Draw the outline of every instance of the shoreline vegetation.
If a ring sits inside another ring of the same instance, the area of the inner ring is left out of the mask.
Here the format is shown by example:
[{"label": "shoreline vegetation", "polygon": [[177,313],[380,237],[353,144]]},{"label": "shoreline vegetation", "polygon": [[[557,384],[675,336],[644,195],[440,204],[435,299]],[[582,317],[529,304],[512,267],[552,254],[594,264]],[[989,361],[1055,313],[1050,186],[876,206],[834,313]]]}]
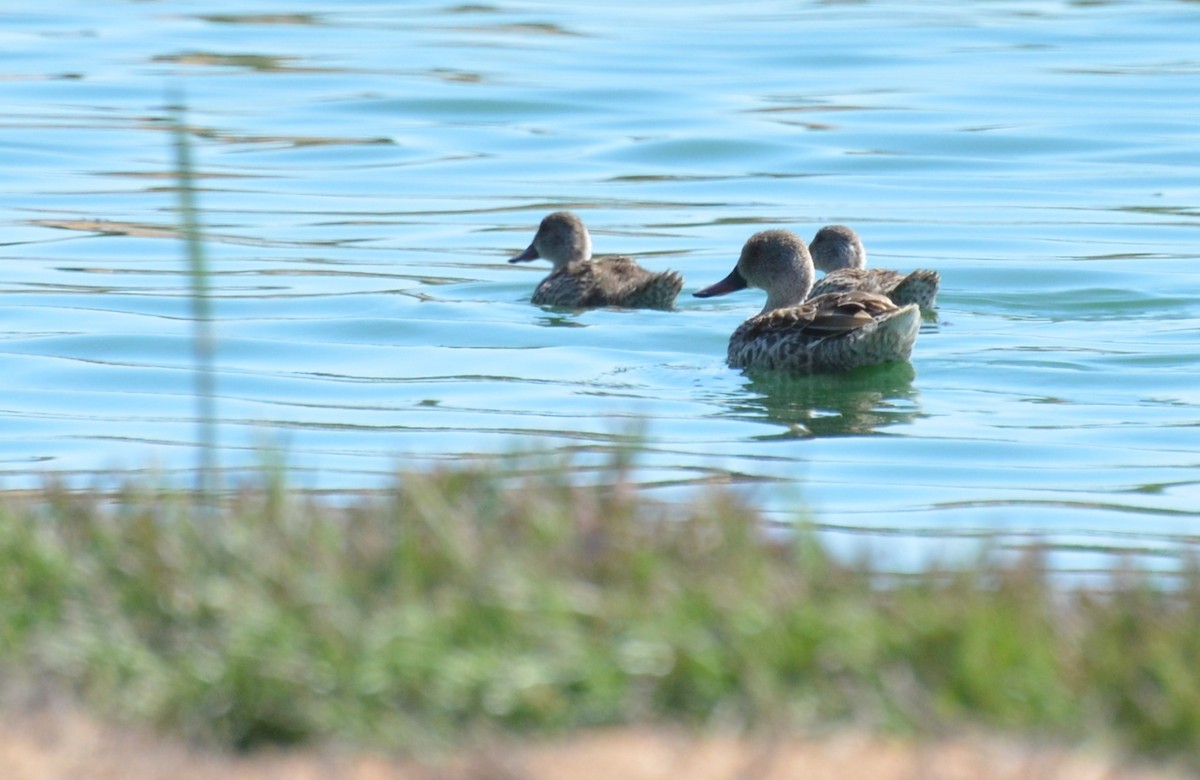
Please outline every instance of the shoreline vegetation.
[{"label": "shoreline vegetation", "polygon": [[700,733],[829,733],[831,728],[930,740],[974,729],[1091,745],[1200,770],[1200,567],[1188,560],[1170,583],[1123,562],[1085,586],[1055,583],[1036,546],[1017,556],[981,554],[975,564],[890,577],[866,560],[840,562],[799,519],[794,533],[764,538],[761,513],[730,486],[713,486],[682,506],[643,497],[629,479],[632,453],[623,449],[584,483],[567,456],[543,458],[535,469],[521,458],[400,473],[389,490],[333,501],[288,488],[283,472],[265,470],[258,481],[207,504],[200,494],[134,481],[109,494],[49,485],[37,494],[0,494],[0,653],[6,712],[29,701],[65,696],[96,718],[223,750],[336,745],[383,751],[457,750],[498,738],[556,738],[596,728],[677,726]]}]

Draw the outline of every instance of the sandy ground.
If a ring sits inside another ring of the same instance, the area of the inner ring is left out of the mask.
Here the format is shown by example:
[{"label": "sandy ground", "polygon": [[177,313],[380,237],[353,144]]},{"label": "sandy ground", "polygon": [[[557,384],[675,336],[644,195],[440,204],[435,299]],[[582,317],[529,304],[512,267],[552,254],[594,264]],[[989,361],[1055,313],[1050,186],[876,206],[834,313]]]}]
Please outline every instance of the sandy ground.
[{"label": "sandy ground", "polygon": [[507,744],[434,765],[378,756],[352,756],[303,750],[239,757],[199,751],[177,742],[100,724],[76,712],[57,710],[36,714],[0,715],[0,777],[4,780],[158,780],[436,780],[661,780],[681,778],[692,780],[918,780],[1047,780],[1178,779],[1191,775],[1122,763],[1098,750],[1051,748],[992,737],[961,738],[919,745],[857,734],[758,741],[731,738],[686,736],[666,730],[618,729],[586,733],[552,743]]}]

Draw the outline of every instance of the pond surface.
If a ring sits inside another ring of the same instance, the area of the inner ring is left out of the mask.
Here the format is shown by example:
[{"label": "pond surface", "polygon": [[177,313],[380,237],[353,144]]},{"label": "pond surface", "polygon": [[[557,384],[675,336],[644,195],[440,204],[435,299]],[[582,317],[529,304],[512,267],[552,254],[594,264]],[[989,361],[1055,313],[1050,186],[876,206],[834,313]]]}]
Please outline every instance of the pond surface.
[{"label": "pond surface", "polygon": [[[1200,537],[1200,3],[1190,2],[610,2],[252,2],[110,2],[0,13],[0,83],[0,302],[0,485],[24,488],[54,471],[88,482],[116,469],[187,473],[196,464],[191,305],[173,178],[169,93],[186,94],[215,301],[219,461],[229,470],[253,469],[266,446],[282,447],[304,488],[353,489],[381,486],[395,469],[520,448],[575,451],[582,471],[640,430],[637,479],[663,500],[682,500],[705,482],[739,482],[781,520],[809,510],[834,544],[883,552],[899,566],[966,547],[981,531],[1048,542],[1061,568],[1102,566],[1110,549],[1168,556]],[[762,306],[761,292],[700,301],[689,293],[726,275],[749,234],[772,225],[809,237],[830,222],[852,224],[865,238],[873,266],[940,270],[939,311],[925,323],[910,364],[848,377],[752,379],[723,365],[728,333]],[[575,209],[590,225],[597,254],[631,253],[652,269],[676,268],[688,279],[676,311],[546,311],[527,302],[547,264],[509,265],[547,211]]]}]

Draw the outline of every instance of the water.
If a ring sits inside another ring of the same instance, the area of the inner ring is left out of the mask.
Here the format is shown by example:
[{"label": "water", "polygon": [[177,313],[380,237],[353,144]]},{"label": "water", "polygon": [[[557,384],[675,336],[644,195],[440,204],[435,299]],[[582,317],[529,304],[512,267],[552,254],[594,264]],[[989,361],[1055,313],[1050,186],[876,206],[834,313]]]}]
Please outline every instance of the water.
[{"label": "water", "polygon": [[[636,477],[664,500],[681,500],[707,481],[739,483],[782,520],[808,508],[837,547],[880,551],[898,565],[971,547],[981,532],[1048,542],[1062,568],[1102,566],[1109,550],[1168,556],[1200,535],[1200,52],[1200,5],[1190,2],[795,3],[782,0],[581,4],[549,2],[249,2],[230,15],[220,3],[112,1],[0,14],[1,292],[0,485],[22,488],[52,471],[87,481],[117,468],[185,472],[195,464],[190,305],[172,178],[167,91],[183,89],[189,106],[217,311],[220,461],[233,470],[253,468],[266,446],[282,446],[305,487],[336,489],[380,486],[396,468],[522,448],[575,450],[583,470],[640,428],[647,442]],[[878,267],[936,267],[944,277],[937,317],[924,325],[911,364],[850,378],[754,380],[723,366],[727,334],[762,304],[756,292],[701,302],[689,293],[726,275],[746,237],[765,226],[790,227],[808,238],[829,221],[854,225]],[[677,312],[547,311],[527,303],[546,267],[508,266],[545,213],[565,207],[584,215],[599,253],[635,253],[647,267],[679,269],[688,279]]]}]

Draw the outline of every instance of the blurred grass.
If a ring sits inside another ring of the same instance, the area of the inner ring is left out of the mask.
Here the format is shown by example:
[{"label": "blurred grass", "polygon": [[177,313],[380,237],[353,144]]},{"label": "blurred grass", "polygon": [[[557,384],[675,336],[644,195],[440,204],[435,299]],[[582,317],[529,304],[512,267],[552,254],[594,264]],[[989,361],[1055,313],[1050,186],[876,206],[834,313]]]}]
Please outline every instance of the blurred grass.
[{"label": "blurred grass", "polygon": [[455,745],[495,732],[543,733],[602,724],[667,722],[720,727],[827,727],[838,724],[926,734],[977,724],[1078,740],[1103,736],[1141,753],[1190,759],[1200,736],[1200,575],[1193,565],[1170,585],[1126,567],[1116,567],[1101,588],[1052,586],[1036,548],[1008,564],[982,558],[966,571],[932,569],[907,579],[884,578],[867,562],[838,562],[802,527],[788,542],[763,540],[761,515],[730,490],[713,489],[682,508],[646,501],[626,479],[627,455],[617,455],[596,485],[579,484],[570,461],[519,470],[511,463],[402,473],[388,491],[331,502],[288,489],[278,472],[223,499],[202,523],[190,518],[191,495],[137,482],[109,497],[50,486],[39,496],[7,496],[0,503],[0,666],[7,676],[81,698],[95,712],[234,748],[318,741],[407,748],[429,744]]},{"label": "blurred grass", "polygon": [[178,197],[179,233],[185,250],[190,288],[193,328],[194,397],[196,403],[197,437],[197,494],[201,504],[211,504],[220,485],[220,477],[217,453],[216,371],[215,367],[216,349],[211,298],[211,279],[204,247],[195,183],[195,173],[189,137],[192,131],[187,122],[185,102],[181,93],[170,102],[174,120],[170,123],[174,154],[174,175]]}]

